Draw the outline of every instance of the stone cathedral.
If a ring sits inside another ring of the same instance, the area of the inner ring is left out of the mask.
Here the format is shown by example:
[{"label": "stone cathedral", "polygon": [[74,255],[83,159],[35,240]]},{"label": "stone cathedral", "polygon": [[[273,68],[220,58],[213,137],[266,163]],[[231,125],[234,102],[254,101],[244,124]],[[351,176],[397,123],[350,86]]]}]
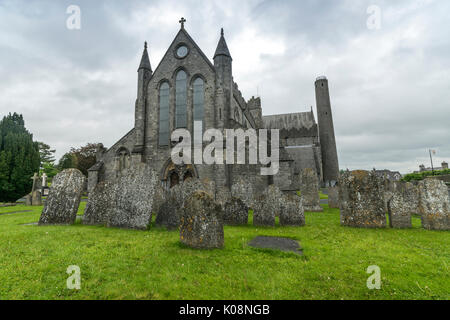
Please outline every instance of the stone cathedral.
[{"label": "stone cathedral", "polygon": [[[263,116],[261,100],[258,96],[246,101],[233,77],[232,64],[233,60],[225,39],[223,29],[212,61],[206,56],[185,29],[184,24],[186,20],[182,17],[180,29],[157,67],[153,70],[150,61],[146,42],[138,71],[137,98],[135,104],[135,126],[110,148],[99,147],[97,154],[97,163],[89,169],[88,186],[90,192],[99,182],[111,180],[119,176],[121,171],[129,167],[135,162],[146,162],[159,174],[161,185],[167,189],[189,178],[209,179],[215,183],[216,193],[222,188],[228,188],[240,178],[251,182],[255,189],[263,189],[270,184],[274,184],[286,192],[299,190],[299,172],[305,168],[314,168],[323,186],[333,184],[338,180],[339,169],[327,78],[323,77],[316,78],[315,87],[318,122],[312,111]],[[178,128],[185,128],[193,134],[193,121],[203,121],[203,129],[214,128],[221,129],[254,128],[279,129],[280,149],[280,168],[278,174],[271,176],[260,176],[260,165],[193,164],[175,165],[171,160],[171,150],[174,145],[170,140],[171,132]],[[277,106],[281,111],[284,106]]]}]

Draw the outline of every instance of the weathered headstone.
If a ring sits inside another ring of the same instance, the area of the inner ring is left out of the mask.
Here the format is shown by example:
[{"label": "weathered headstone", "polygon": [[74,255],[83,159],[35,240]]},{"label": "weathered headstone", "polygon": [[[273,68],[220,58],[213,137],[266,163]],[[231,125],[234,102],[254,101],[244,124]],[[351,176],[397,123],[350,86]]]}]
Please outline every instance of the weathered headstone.
[{"label": "weathered headstone", "polygon": [[231,225],[248,225],[248,213],[249,207],[239,198],[234,198],[234,197],[225,203],[224,207],[223,216],[223,220],[224,224]]},{"label": "weathered headstone", "polygon": [[249,208],[253,208],[255,199],[254,198],[254,192],[253,187],[251,183],[241,178],[238,178],[236,182],[232,185],[231,189],[231,193],[232,197],[236,198],[240,198]]},{"label": "weathered headstone", "polygon": [[216,188],[215,197],[215,201],[221,205],[224,208],[226,202],[230,200],[232,198],[231,191],[228,187],[224,186],[225,187],[218,187]]},{"label": "weathered headstone", "polygon": [[179,227],[181,222],[182,208],[178,206],[177,202],[170,196],[167,200],[162,203],[158,210],[155,222],[155,226],[165,227],[169,230],[173,230]]},{"label": "weathered headstone", "polygon": [[78,209],[81,199],[83,188],[86,178],[78,169],[66,169],[55,176],[53,180],[49,194],[39,221],[39,225],[58,224],[72,224],[75,222]]},{"label": "weathered headstone", "polygon": [[150,166],[144,163],[135,163],[123,171],[121,175],[115,180],[112,186],[115,197],[111,214],[108,221],[107,226],[125,228],[145,230],[151,222],[153,200],[155,189],[159,181],[156,172],[152,170]]},{"label": "weathered headstone", "polygon": [[392,189],[390,199],[388,203],[389,225],[393,228],[412,228],[411,219],[412,215],[418,213],[419,196],[417,187],[411,183],[399,182],[392,182]]},{"label": "weathered headstone", "polygon": [[281,204],[283,201],[283,196],[280,190],[274,185],[270,185],[261,195],[257,197],[254,207],[253,218],[253,225],[258,226],[275,226],[275,217],[280,214],[281,210]]},{"label": "weathered headstone", "polygon": [[302,198],[297,195],[289,194],[284,196],[284,200],[282,203],[279,218],[280,225],[285,226],[304,226],[305,222],[304,209],[302,203]]},{"label": "weathered headstone", "polygon": [[328,187],[328,204],[329,208],[335,208],[339,209],[339,190],[338,186]]},{"label": "weathered headstone", "polygon": [[367,228],[382,228],[386,227],[386,215],[384,209],[384,190],[382,180],[372,171],[353,171],[342,174],[340,178],[339,185],[340,215],[341,225],[345,226]]},{"label": "weathered headstone", "polygon": [[214,248],[222,248],[224,244],[224,234],[222,220],[222,209],[220,205],[213,200],[212,196],[208,193],[200,191],[195,191],[186,201],[181,219],[180,240],[185,245],[195,248],[205,249]]},{"label": "weathered headstone", "polygon": [[168,193],[160,184],[156,186],[154,195],[153,206],[153,213],[158,213],[160,208],[166,200],[168,195]]},{"label": "weathered headstone", "polygon": [[35,206],[41,206],[42,204],[42,195],[40,190],[36,190],[32,192],[32,205]]},{"label": "weathered headstone", "polygon": [[85,208],[84,215],[82,223],[88,225],[105,225],[109,222],[109,217],[112,212],[115,196],[116,189],[112,187],[112,183],[103,181],[98,183],[95,187],[89,194],[89,198]]},{"label": "weathered headstone", "polygon": [[419,204],[419,208],[421,215],[422,223],[422,227],[429,230],[450,230],[450,207],[448,191],[444,182],[436,179],[425,179],[419,183],[419,193],[420,199]]},{"label": "weathered headstone", "polygon": [[31,194],[27,194],[25,197],[25,202],[26,206],[32,206],[32,198]]},{"label": "weathered headstone", "polygon": [[319,182],[317,174],[315,170],[311,168],[306,168],[301,171],[300,193],[303,199],[303,204],[305,211],[320,212],[324,209],[320,206],[319,187]]}]

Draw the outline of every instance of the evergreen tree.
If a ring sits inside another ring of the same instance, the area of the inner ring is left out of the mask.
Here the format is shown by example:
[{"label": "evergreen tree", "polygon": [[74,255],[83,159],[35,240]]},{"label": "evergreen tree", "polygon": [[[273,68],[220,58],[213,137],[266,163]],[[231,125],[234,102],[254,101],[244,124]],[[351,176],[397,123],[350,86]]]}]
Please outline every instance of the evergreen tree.
[{"label": "evergreen tree", "polygon": [[38,172],[40,163],[39,148],[38,143],[33,141],[33,135],[26,130],[23,116],[16,113],[12,114],[7,115],[0,122],[0,201],[15,201],[30,192],[32,184],[31,178],[35,172]]},{"label": "evergreen tree", "polygon": [[39,148],[40,157],[41,161],[41,168],[43,163],[49,163],[53,164],[55,162],[55,158],[54,155],[56,151],[57,150],[52,150],[51,147],[43,142],[38,142]]}]

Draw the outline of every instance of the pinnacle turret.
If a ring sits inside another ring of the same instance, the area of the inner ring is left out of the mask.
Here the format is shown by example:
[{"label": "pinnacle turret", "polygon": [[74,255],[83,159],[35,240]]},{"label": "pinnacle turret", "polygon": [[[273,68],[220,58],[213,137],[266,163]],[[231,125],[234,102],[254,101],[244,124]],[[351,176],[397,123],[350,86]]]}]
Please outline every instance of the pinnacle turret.
[{"label": "pinnacle turret", "polygon": [[222,27],[221,29],[221,37],[218,44],[214,55],[214,59],[218,56],[220,55],[227,56],[231,58],[231,56],[228,48],[224,37],[224,32]]},{"label": "pinnacle turret", "polygon": [[138,71],[141,69],[146,69],[152,71],[149,57],[147,49],[147,42],[145,42],[144,46],[144,50],[142,56],[140,64]]}]

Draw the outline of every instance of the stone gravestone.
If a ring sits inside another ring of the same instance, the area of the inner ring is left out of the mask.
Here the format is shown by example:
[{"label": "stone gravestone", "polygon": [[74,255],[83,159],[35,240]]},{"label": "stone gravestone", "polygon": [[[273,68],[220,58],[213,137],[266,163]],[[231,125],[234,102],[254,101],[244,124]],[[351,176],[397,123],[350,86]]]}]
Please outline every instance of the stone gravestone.
[{"label": "stone gravestone", "polygon": [[112,184],[104,181],[98,183],[95,187],[89,194],[89,198],[85,208],[84,215],[82,223],[88,225],[105,225],[108,223],[110,216],[109,216],[112,211],[112,206],[114,202],[116,189],[112,187]]},{"label": "stone gravestone", "polygon": [[389,225],[393,228],[412,228],[411,219],[412,215],[418,213],[419,196],[417,187],[411,183],[399,182],[393,182],[392,187],[390,199],[388,203]]},{"label": "stone gravestone", "polygon": [[174,230],[179,228],[181,222],[182,208],[178,206],[176,201],[170,196],[159,208],[155,222],[155,226],[164,227],[170,230]]},{"label": "stone gravestone", "polygon": [[32,205],[35,206],[41,206],[42,204],[42,195],[40,190],[36,190],[32,192]]},{"label": "stone gravestone", "polygon": [[181,219],[180,237],[180,241],[184,244],[190,247],[202,249],[217,248],[222,248],[224,244],[224,234],[222,220],[222,209],[220,205],[213,200],[212,196],[208,193],[200,191],[195,191],[186,201]]},{"label": "stone gravestone", "polygon": [[275,217],[280,214],[281,208],[281,204],[283,201],[283,196],[280,190],[274,185],[270,185],[269,187],[265,189],[263,193],[258,197],[254,207],[253,218],[253,226],[275,226]]},{"label": "stone gravestone", "polygon": [[31,194],[28,194],[25,196],[25,200],[26,206],[32,206],[32,198]]},{"label": "stone gravestone", "polygon": [[218,187],[216,188],[215,197],[215,201],[220,204],[224,208],[226,202],[227,202],[232,199],[231,191],[228,187],[224,186],[220,187]]},{"label": "stone gravestone", "polygon": [[328,190],[328,204],[329,208],[335,208],[339,209],[339,190],[338,186],[333,186],[335,187],[329,187]]},{"label": "stone gravestone", "polygon": [[303,204],[305,211],[318,212],[322,212],[323,208],[320,205],[319,186],[319,182],[317,174],[315,170],[311,168],[306,168],[301,171],[300,193],[303,199]]},{"label": "stone gravestone", "polygon": [[155,189],[159,182],[157,174],[146,163],[135,163],[123,171],[121,175],[117,178],[112,185],[112,191],[114,195],[112,206],[107,225],[109,227],[114,227],[135,229],[144,230],[150,225],[152,217],[152,208]]},{"label": "stone gravestone", "polygon": [[419,202],[419,206],[422,222],[422,227],[429,230],[450,230],[450,207],[448,191],[444,182],[436,179],[426,179],[419,182],[419,194],[420,198]]},{"label": "stone gravestone", "polygon": [[224,208],[223,218],[224,224],[231,225],[248,225],[248,213],[249,207],[239,198],[234,198],[234,197],[225,203]]},{"label": "stone gravestone", "polygon": [[31,197],[31,205],[34,206],[41,206],[42,204],[42,199],[41,188],[40,179],[37,173],[34,173],[34,176],[30,178],[34,181],[33,182],[31,193],[30,195]]},{"label": "stone gravestone", "polygon": [[253,208],[254,204],[254,192],[253,187],[251,183],[241,178],[238,178],[236,182],[232,185],[231,189],[231,193],[232,197],[236,198],[240,198],[249,208]]},{"label": "stone gravestone", "polygon": [[72,224],[75,222],[78,209],[81,199],[83,188],[86,178],[78,169],[68,169],[61,172],[54,177],[52,185],[49,194],[39,221],[39,225],[58,224]]},{"label": "stone gravestone", "polygon": [[340,215],[341,225],[345,226],[367,228],[382,228],[386,227],[386,215],[384,209],[384,190],[382,180],[372,171],[354,171],[348,172],[341,175],[339,183],[339,197],[341,210]]},{"label": "stone gravestone", "polygon": [[304,226],[305,222],[304,209],[302,203],[302,198],[297,195],[289,194],[284,196],[284,200],[281,207],[281,211],[279,217],[280,225],[285,226]]}]

